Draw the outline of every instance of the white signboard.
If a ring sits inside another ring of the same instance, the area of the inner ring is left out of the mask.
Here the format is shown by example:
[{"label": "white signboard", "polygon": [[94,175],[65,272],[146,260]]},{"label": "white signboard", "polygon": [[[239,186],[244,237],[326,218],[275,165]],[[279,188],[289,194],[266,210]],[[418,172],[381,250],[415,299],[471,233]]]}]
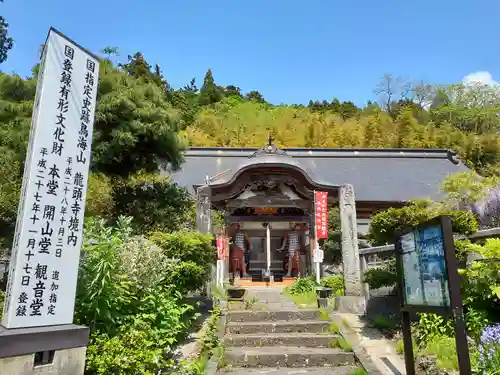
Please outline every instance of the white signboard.
[{"label": "white signboard", "polygon": [[322,263],[324,260],[324,252],[317,244],[317,246],[314,252],[313,257],[313,261],[317,263]]},{"label": "white signboard", "polygon": [[84,210],[90,159],[90,153],[98,82],[99,64],[97,59],[70,40],[52,28],[48,36],[41,62],[24,174],[12,253],[2,324],[7,328],[15,328],[67,324],[73,323],[75,295],[80,251],[83,233]]}]

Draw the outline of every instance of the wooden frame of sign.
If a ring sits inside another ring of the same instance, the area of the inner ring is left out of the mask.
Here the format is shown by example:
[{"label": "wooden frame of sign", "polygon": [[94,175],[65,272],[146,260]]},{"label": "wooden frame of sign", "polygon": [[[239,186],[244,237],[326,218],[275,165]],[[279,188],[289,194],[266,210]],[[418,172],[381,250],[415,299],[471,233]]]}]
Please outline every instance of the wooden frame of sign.
[{"label": "wooden frame of sign", "polygon": [[460,280],[455,252],[451,216],[440,216],[426,222],[396,234],[395,238],[396,262],[403,332],[404,352],[407,375],[415,375],[415,362],[413,350],[410,321],[410,313],[432,313],[453,317],[459,367],[461,375],[471,375],[471,369],[470,360],[462,301],[460,293]]}]

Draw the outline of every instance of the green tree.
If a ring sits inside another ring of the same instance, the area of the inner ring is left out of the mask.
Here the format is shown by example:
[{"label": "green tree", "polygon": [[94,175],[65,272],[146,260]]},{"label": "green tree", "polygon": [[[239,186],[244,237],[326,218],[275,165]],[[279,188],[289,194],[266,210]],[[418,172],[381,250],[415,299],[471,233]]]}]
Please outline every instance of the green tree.
[{"label": "green tree", "polygon": [[[0,64],[6,61],[8,56],[8,52],[12,49],[13,45],[13,41],[12,37],[9,36],[8,32],[8,28],[9,26],[4,17],[0,16]],[[4,0],[0,0],[1,3]]]},{"label": "green tree", "polygon": [[127,176],[140,170],[148,172],[157,172],[160,168],[167,169],[178,169],[183,160],[182,152],[186,144],[177,132],[181,126],[175,110],[166,100],[163,89],[155,83],[142,78],[149,77],[144,65],[139,66],[142,62],[140,57],[134,60],[137,64],[134,69],[129,65],[123,69],[130,69],[129,77],[106,61],[102,62],[99,90],[99,98],[94,127],[94,138],[92,166],[93,170],[112,175]]},{"label": "green tree", "polygon": [[215,83],[211,68],[206,73],[204,78],[204,82],[200,90],[199,97],[199,105],[208,105],[219,102],[223,97],[223,93],[220,87],[218,87]]},{"label": "green tree", "polygon": [[266,103],[266,102],[262,94],[258,91],[251,91],[246,94],[246,99],[254,102],[261,103]]}]

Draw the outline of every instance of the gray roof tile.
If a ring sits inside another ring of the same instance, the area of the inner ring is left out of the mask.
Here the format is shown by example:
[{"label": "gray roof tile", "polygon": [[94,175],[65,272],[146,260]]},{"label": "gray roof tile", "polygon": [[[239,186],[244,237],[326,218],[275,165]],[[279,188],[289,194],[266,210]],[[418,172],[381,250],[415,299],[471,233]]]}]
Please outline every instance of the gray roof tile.
[{"label": "gray roof tile", "polygon": [[283,149],[289,157],[275,154],[249,158],[259,149],[231,148],[191,148],[186,151],[185,161],[180,171],[173,173],[172,177],[180,186],[184,186],[193,192],[193,185],[204,184],[206,175],[212,178],[219,173],[227,172],[222,176],[212,181],[217,184],[228,182],[238,169],[253,163],[265,163],[288,162],[307,171],[311,179],[318,183],[338,186],[344,184],[353,184],[357,201],[406,201],[417,198],[437,198],[441,182],[450,174],[469,170],[463,163],[456,159],[453,152],[441,149]]}]

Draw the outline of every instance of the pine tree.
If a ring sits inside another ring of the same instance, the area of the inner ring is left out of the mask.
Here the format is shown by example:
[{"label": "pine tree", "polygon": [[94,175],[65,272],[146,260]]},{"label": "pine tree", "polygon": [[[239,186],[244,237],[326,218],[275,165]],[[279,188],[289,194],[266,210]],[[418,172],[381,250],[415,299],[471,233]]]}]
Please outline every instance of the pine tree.
[{"label": "pine tree", "polygon": [[199,105],[208,105],[219,102],[223,97],[223,93],[220,89],[215,83],[211,69],[208,69],[207,73],[205,74],[203,86],[201,87],[199,97]]}]

